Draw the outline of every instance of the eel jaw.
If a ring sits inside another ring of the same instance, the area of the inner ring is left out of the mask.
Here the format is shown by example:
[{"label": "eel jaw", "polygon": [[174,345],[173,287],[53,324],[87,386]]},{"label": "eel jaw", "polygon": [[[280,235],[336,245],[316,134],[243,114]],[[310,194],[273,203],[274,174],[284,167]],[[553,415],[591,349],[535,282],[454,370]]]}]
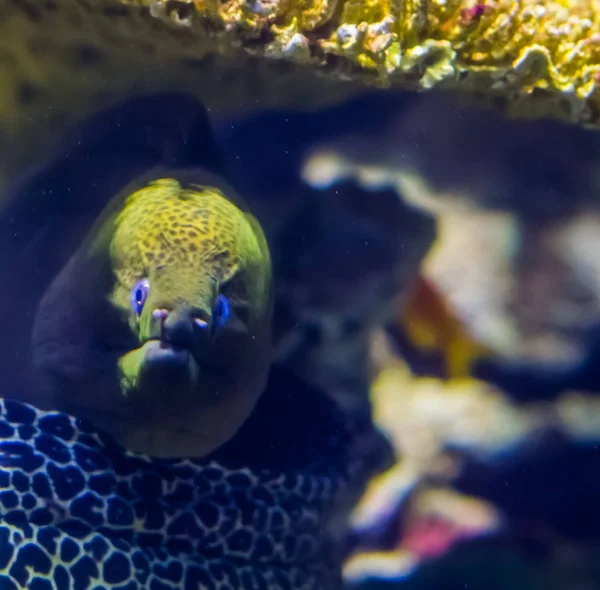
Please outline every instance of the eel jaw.
[{"label": "eel jaw", "polygon": [[200,377],[200,369],[192,353],[189,349],[169,343],[163,340],[153,339],[147,341],[140,347],[126,354],[119,359],[120,381],[120,387],[122,395],[129,398],[136,392],[147,390],[151,394],[161,389],[194,389]]}]

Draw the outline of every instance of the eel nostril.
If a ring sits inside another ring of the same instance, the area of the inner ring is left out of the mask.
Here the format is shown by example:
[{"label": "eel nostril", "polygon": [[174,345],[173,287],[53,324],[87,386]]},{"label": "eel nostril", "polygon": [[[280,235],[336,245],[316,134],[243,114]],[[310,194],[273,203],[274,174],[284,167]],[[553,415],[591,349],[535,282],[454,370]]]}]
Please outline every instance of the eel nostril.
[{"label": "eel nostril", "polygon": [[162,324],[167,317],[169,313],[168,310],[164,309],[155,309],[152,314],[153,319],[158,320],[159,320]]}]

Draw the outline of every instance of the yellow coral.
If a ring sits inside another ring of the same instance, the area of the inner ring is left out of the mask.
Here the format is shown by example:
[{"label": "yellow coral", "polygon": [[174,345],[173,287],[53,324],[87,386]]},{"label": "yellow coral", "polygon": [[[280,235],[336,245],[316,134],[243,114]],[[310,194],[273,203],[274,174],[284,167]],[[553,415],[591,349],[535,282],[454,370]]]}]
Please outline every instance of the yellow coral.
[{"label": "yellow coral", "polygon": [[[205,0],[194,0],[193,5],[198,14],[216,16],[225,28],[235,27],[258,34],[267,31],[275,37],[267,44],[271,55],[315,62],[317,68],[330,63],[335,58],[352,65],[353,77],[373,79],[384,85],[394,84],[425,89],[440,84],[495,94],[504,94],[517,110],[523,110],[520,98],[534,94],[541,98],[535,103],[526,103],[530,114],[550,114],[582,123],[596,123],[597,87],[600,74],[600,39],[597,0],[564,0],[560,2],[537,0],[418,0],[305,0],[298,2],[287,0],[257,0],[253,3],[232,0],[216,7]],[[169,0],[152,0],[165,7],[175,4]],[[555,96],[547,101],[546,93]]]},{"label": "yellow coral", "polygon": [[[536,0],[396,0],[258,0],[251,2],[232,0],[219,5],[207,0],[176,2],[169,0],[148,0],[171,17],[183,8],[193,7],[197,15],[216,17],[225,29],[233,27],[258,34],[267,30],[276,37],[269,46],[288,45],[289,27],[294,28],[294,34],[304,38],[312,58],[326,61],[329,55],[339,56],[367,70],[376,70],[384,82],[397,80],[422,86],[430,86],[444,79],[468,86],[467,78],[490,91],[513,88],[530,94],[534,89],[555,91],[569,97],[588,99],[595,93],[600,69],[600,38],[597,1],[577,0],[550,1]],[[145,0],[135,0],[135,4],[145,4]]]}]

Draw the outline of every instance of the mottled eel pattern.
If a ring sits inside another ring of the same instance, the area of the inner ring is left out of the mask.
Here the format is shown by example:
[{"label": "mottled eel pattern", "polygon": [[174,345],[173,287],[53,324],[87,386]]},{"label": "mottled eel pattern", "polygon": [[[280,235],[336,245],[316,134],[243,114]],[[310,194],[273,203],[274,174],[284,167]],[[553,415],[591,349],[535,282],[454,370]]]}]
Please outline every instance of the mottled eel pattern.
[{"label": "mottled eel pattern", "polygon": [[57,412],[42,412],[20,402],[0,400],[0,590],[77,590],[111,588],[122,590],[335,589],[341,587],[339,567],[330,550],[326,529],[327,518],[337,502],[348,474],[346,451],[347,435],[331,403],[319,392],[311,390],[282,370],[272,369],[269,385],[251,418],[231,441],[204,460],[159,460],[128,452],[81,420]]}]

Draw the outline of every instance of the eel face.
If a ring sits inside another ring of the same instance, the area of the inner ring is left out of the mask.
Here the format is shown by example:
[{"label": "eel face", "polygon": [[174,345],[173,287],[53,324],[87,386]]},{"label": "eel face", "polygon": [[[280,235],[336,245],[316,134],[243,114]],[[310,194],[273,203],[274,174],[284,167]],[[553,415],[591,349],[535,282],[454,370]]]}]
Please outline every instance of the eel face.
[{"label": "eel face", "polygon": [[197,171],[179,170],[174,178],[155,170],[149,178],[115,197],[85,240],[47,290],[37,309],[32,342],[34,373],[50,409],[59,409],[86,420],[108,433],[129,450],[159,457],[203,456],[228,440],[246,419],[264,387],[271,358],[271,265],[268,247],[259,224],[232,201],[232,190],[217,179]]}]

